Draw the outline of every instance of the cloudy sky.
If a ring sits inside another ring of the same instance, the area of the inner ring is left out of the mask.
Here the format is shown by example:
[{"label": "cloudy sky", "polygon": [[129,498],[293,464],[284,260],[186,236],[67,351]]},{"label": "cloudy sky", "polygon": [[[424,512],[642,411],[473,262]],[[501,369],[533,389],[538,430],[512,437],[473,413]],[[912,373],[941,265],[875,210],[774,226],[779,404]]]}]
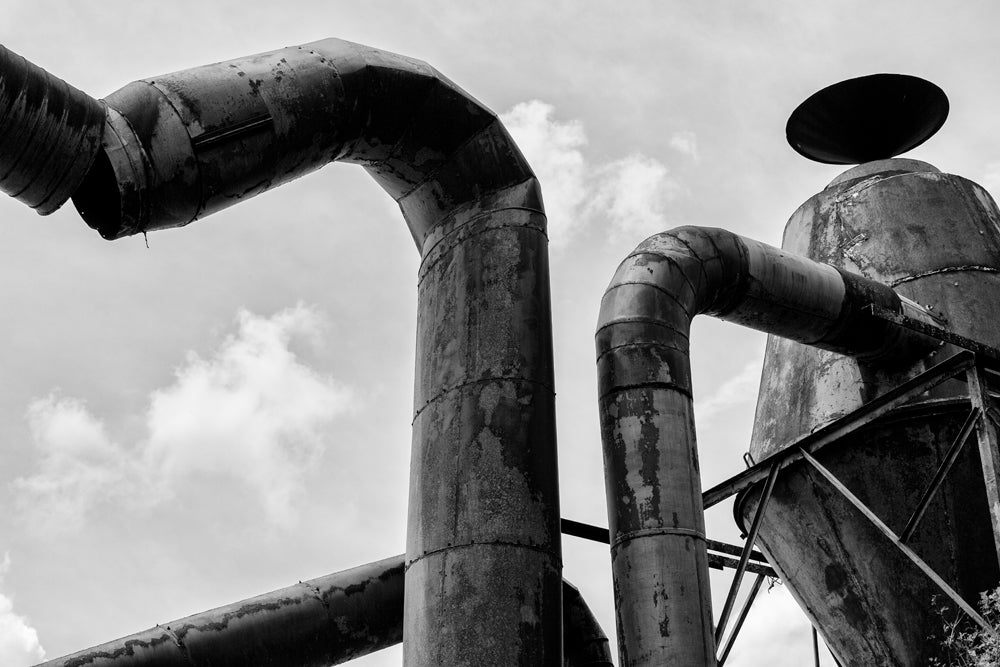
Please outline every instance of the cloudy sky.
[{"label": "cloudy sky", "polygon": [[[206,609],[403,551],[413,382],[416,252],[395,205],[359,168],[335,165],[182,230],[107,243],[82,224],[71,205],[44,219],[12,200],[2,200],[0,372],[0,664],[15,667],[80,649]],[[275,3],[176,0],[165,2],[3,0],[0,42],[97,97],[135,79],[328,37],[339,37],[426,60],[502,115],[541,179],[549,212],[563,516],[606,526],[592,340],[600,296],[619,260],[647,235],[683,224],[718,226],[777,245],[790,212],[840,171],[799,158],[783,141],[786,117],[808,94],[837,80],[877,72],[902,72],[930,78],[949,94],[953,113],[940,134],[911,155],[994,188],[1000,187],[1000,80],[994,77],[1000,7],[990,2],[590,2],[385,2],[376,0]],[[697,320],[693,337],[694,382],[704,484],[710,485],[740,471],[750,432],[764,337],[730,325]],[[756,605],[729,665],[793,665],[809,660],[809,626],[780,586]],[[609,634],[614,635],[607,546],[565,538],[565,576],[580,587]],[[736,541],[728,505],[708,513],[710,536]],[[370,666],[399,665],[400,651],[393,648],[358,662]],[[716,595],[724,595],[729,579],[713,574]]]}]

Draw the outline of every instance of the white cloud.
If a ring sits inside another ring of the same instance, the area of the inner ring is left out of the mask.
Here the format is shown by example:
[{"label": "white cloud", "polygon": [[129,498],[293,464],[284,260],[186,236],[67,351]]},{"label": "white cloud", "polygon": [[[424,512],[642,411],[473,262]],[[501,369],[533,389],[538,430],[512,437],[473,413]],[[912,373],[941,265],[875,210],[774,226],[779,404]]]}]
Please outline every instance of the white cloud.
[{"label": "white cloud", "polygon": [[134,446],[126,448],[111,441],[102,422],[91,414],[80,400],[50,397],[33,402],[27,414],[34,441],[41,454],[40,472],[13,482],[21,510],[44,528],[73,528],[103,504],[127,499],[132,507],[147,507],[168,500],[181,482],[194,476],[227,477],[238,481],[257,494],[269,520],[287,526],[295,520],[295,502],[305,477],[321,455],[323,436],[333,420],[354,404],[353,391],[330,378],[322,376],[302,363],[289,347],[294,338],[315,339],[322,322],[314,311],[301,305],[266,318],[243,311],[238,314],[236,333],[226,338],[210,358],[204,359],[191,352],[170,386],[152,391],[145,421],[147,436]]},{"label": "white cloud", "polygon": [[[729,667],[752,667],[766,664],[770,667],[796,667],[813,664],[811,624],[784,586],[776,586],[768,591],[765,585],[759,593],[752,606],[726,663]],[[820,638],[821,665],[835,665],[833,660]]]},{"label": "white cloud", "polygon": [[[13,607],[13,599],[0,593],[0,665],[7,667],[25,667],[35,664],[45,658],[45,652],[40,644],[36,630],[31,626],[26,618],[14,612]],[[0,563],[0,585],[9,570],[11,564],[9,553],[5,553],[3,559]]]},{"label": "white cloud", "polygon": [[682,187],[670,176],[666,166],[654,159],[638,154],[634,154],[598,169],[598,182],[593,198],[589,203],[593,215],[610,222],[609,235],[613,240],[634,240],[638,242],[651,235],[670,228],[667,204],[682,193]]},{"label": "white cloud", "polygon": [[[548,216],[550,241],[554,248],[565,247],[588,223],[598,222],[607,227],[610,239],[641,241],[644,237],[671,227],[665,205],[683,193],[683,188],[670,174],[666,164],[637,152],[621,159],[596,164],[589,161],[583,151],[588,143],[583,124],[577,120],[562,122],[554,119],[555,107],[538,99],[516,105],[500,117],[542,182]],[[692,134],[690,148],[694,149]]]},{"label": "white cloud", "polygon": [[763,363],[763,358],[756,358],[745,365],[741,371],[721,384],[714,393],[702,400],[695,396],[695,414],[700,423],[704,423],[708,420],[738,404],[755,401],[761,376]]},{"label": "white cloud", "polygon": [[694,132],[688,131],[679,131],[672,134],[669,142],[669,146],[680,153],[689,157],[696,161],[699,159],[697,144],[697,138]]},{"label": "white cloud", "polygon": [[34,528],[46,532],[56,532],[79,525],[85,520],[86,515],[105,503],[114,501],[134,491],[136,479],[131,473],[139,472],[128,452],[109,439],[103,424],[90,413],[80,400],[51,396],[32,402],[28,409],[27,418],[34,442],[41,455],[40,472],[30,477],[17,479],[13,482],[18,508],[23,516],[29,516]]}]

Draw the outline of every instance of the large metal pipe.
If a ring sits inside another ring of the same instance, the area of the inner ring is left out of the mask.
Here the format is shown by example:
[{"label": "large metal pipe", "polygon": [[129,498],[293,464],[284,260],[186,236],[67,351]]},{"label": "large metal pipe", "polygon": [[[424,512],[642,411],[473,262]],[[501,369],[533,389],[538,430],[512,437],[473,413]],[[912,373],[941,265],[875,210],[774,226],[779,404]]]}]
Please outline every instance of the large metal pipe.
[{"label": "large metal pipe", "polygon": [[[403,630],[404,555],[299,583],[287,588],[171,622],[101,645],[43,663],[38,667],[244,667],[248,665],[268,665],[272,667],[324,667],[345,662],[402,642]],[[575,586],[564,581],[565,662],[563,667],[613,667],[607,637]]]},{"label": "large metal pipe", "polygon": [[864,308],[871,304],[926,321],[930,318],[918,305],[901,299],[890,287],[719,229],[683,227],[648,238],[622,262],[603,297],[597,334],[599,383],[620,665],[716,665],[700,480],[693,413],[689,352],[690,319],[703,313],[817,347],[888,363],[926,353],[928,341],[875,319]]},{"label": "large metal pipe", "polygon": [[0,190],[20,200],[43,215],[52,213],[62,205],[78,187],[97,155],[104,127],[105,111],[100,102],[0,45]]},{"label": "large metal pipe", "polygon": [[418,292],[417,360],[406,566],[405,662],[409,665],[560,665],[561,566],[546,225],[538,181],[494,113],[423,62],[337,40],[326,40],[135,82],[106,98],[108,121],[100,154],[73,198],[84,220],[108,239],[150,230],[184,225],[336,160],[360,163],[399,204],[421,256]]},{"label": "large metal pipe", "polygon": [[[802,204],[789,219],[783,235],[783,248],[893,286],[897,293],[931,306],[950,332],[993,347],[1000,346],[1000,210],[982,186],[917,160],[894,158],[852,167]],[[806,613],[821,630],[842,663],[899,667],[948,660],[940,654],[941,618],[928,602],[940,589],[808,464],[796,464],[783,469],[761,525],[759,542]],[[826,447],[815,457],[892,529],[901,534],[970,412],[968,384],[943,383],[870,425]],[[750,453],[760,462],[825,423],[849,413],[927,369],[924,362],[886,370],[777,338],[768,338]],[[982,591],[995,588],[1000,578],[983,469],[974,436],[948,473],[917,530],[907,535],[906,544],[969,603],[975,605]],[[735,513],[748,523],[757,505],[759,486],[740,496]],[[935,361],[955,352],[950,346],[935,354]]]}]

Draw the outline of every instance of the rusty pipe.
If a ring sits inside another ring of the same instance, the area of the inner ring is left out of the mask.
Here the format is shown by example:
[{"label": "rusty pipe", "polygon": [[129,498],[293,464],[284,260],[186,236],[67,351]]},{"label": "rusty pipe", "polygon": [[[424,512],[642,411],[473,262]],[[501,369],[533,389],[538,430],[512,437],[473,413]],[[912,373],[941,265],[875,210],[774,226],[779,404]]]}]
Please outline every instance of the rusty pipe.
[{"label": "rusty pipe", "polygon": [[[168,667],[269,665],[273,667],[325,667],[355,659],[401,642],[403,634],[404,555],[399,555],[381,561],[293,585],[286,588],[172,622],[92,648],[42,663],[39,667]],[[607,638],[576,587],[564,581],[565,667],[613,667]]]},{"label": "rusty pipe", "polygon": [[402,639],[403,557],[398,556],[304,582],[266,594],[164,624],[124,638],[43,663],[39,667],[233,667],[251,665],[268,665],[294,667],[323,667],[344,662],[399,643]]},{"label": "rusty pipe", "polygon": [[361,164],[398,203],[422,258],[418,279],[417,361],[407,544],[405,651],[407,665],[560,664],[561,566],[546,223],[539,185],[526,161],[494,113],[424,62],[338,40],[322,41],[137,81],[106,97],[107,123],[98,157],[72,198],[85,221],[107,239],[184,225],[337,160]]},{"label": "rusty pipe", "polygon": [[701,490],[692,402],[689,344],[690,319],[702,313],[821,348],[881,363],[896,363],[928,353],[931,341],[874,318],[865,308],[871,304],[926,321],[930,316],[883,284],[718,229],[683,227],[648,238],[621,263],[604,295],[596,337],[600,409],[610,527],[619,653],[621,667],[671,664],[709,666],[716,664]]},{"label": "rusty pipe", "polygon": [[79,186],[98,153],[104,127],[105,111],[100,102],[0,45],[0,190],[16,198],[43,215],[56,211]]}]

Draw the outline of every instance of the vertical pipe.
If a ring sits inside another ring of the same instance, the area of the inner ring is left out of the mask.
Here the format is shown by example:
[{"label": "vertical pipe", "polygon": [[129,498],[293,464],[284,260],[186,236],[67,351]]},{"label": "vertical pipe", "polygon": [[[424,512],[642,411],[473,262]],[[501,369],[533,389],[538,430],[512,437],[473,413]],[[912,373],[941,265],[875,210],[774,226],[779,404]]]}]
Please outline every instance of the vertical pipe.
[{"label": "vertical pipe", "polygon": [[599,395],[621,667],[678,664],[712,667],[716,662],[698,455],[693,415],[689,345],[690,323],[695,315],[703,313],[833,351],[872,358],[926,354],[926,339],[894,330],[865,311],[872,302],[896,313],[903,308],[899,297],[887,286],[719,229],[683,227],[648,238],[621,263],[603,298],[597,332]]},{"label": "vertical pipe", "polygon": [[450,215],[434,238],[425,241],[418,290],[418,360],[408,525],[405,636],[433,638],[404,644],[406,665],[560,665],[560,593],[559,522],[555,469],[553,393],[545,224],[532,182],[493,194],[489,203]]},{"label": "vertical pipe", "polygon": [[539,186],[529,166],[494,113],[422,61],[338,40],[321,41],[134,82],[108,97],[108,128],[100,164],[73,195],[84,220],[108,239],[155,229],[182,226],[337,160],[361,164],[398,203],[422,257],[418,286],[417,368],[407,540],[404,662],[411,667],[446,665],[561,665],[561,564],[546,223]]}]

